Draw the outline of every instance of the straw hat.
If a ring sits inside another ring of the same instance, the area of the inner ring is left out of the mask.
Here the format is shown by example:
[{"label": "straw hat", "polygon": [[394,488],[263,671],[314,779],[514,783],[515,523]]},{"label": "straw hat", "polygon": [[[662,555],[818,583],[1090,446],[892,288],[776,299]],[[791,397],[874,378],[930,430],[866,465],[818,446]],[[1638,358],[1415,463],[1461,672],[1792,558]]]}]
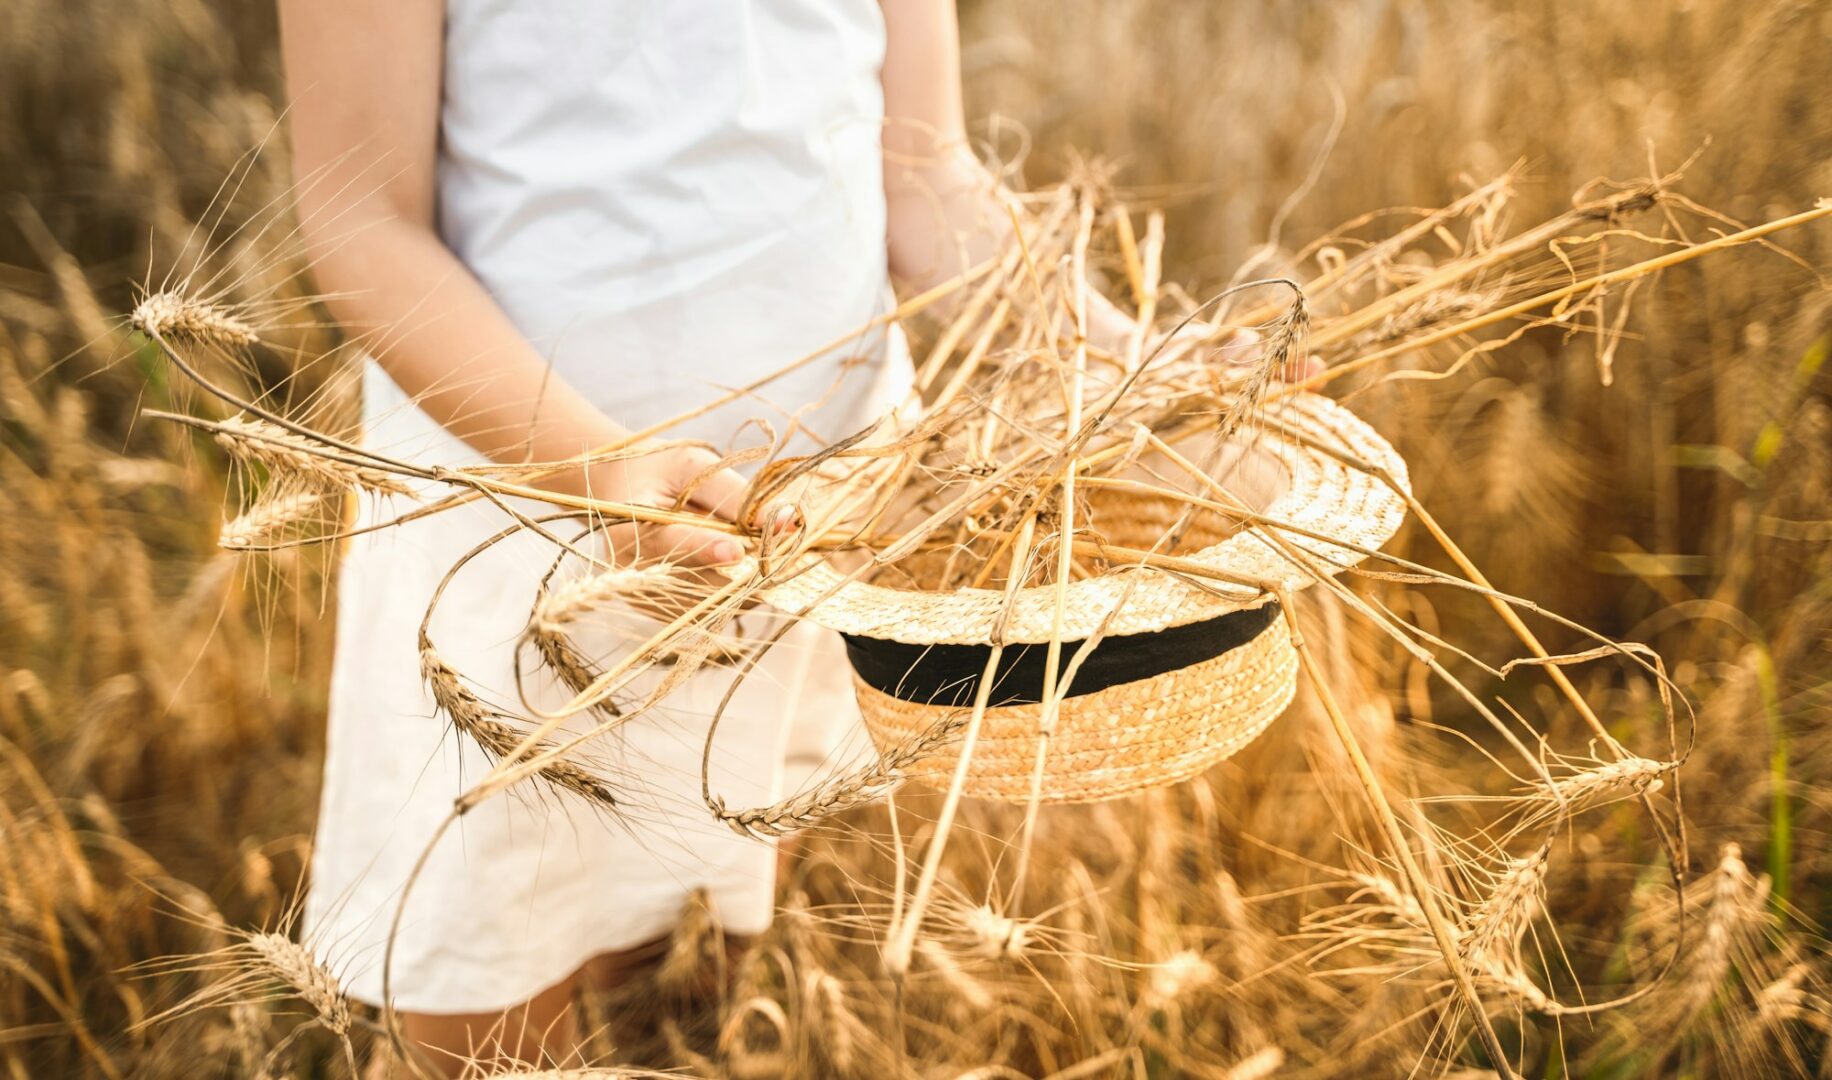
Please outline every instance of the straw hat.
[{"label": "straw hat", "polygon": [[[1405,500],[1380,478],[1381,472],[1406,489],[1406,465],[1389,444],[1346,409],[1319,395],[1298,393],[1263,406],[1250,435],[1226,447],[1213,475],[1271,523],[1229,532],[1213,513],[1195,517],[1178,556],[1240,578],[1266,582],[1268,589],[1126,566],[1066,585],[1059,660],[1064,669],[1086,638],[1101,636],[1072,679],[1046,750],[1041,797],[1050,802],[1093,802],[1188,779],[1241,749],[1283,711],[1295,693],[1298,659],[1273,594],[1300,590],[1312,582],[1312,571],[1280,551],[1269,531],[1327,574],[1351,567],[1393,535],[1405,517]],[[763,592],[769,603],[845,635],[863,718],[880,749],[888,751],[971,707],[1008,599],[1004,589],[964,588],[942,593],[850,579],[832,564],[814,559]],[[1029,799],[1043,710],[1043,662],[1057,617],[1057,588],[1046,584],[1019,590],[1002,625],[1003,652],[967,775],[965,794],[1009,801]],[[1149,549],[1185,509],[1176,501],[1095,488],[1089,496],[1090,525],[1108,544]],[[959,741],[910,769],[912,775],[943,787],[952,779]]]}]

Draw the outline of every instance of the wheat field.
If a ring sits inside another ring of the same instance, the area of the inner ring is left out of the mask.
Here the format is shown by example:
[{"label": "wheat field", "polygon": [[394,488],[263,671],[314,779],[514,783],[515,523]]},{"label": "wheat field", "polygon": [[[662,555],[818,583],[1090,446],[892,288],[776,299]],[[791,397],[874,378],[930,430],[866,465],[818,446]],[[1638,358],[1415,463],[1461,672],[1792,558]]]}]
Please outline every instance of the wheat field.
[{"label": "wheat field", "polygon": [[[286,316],[238,380],[348,406],[335,364],[292,367],[335,348],[289,240],[275,29],[268,6],[214,0],[9,0],[0,54],[0,890],[0,1061],[10,1077],[358,1076],[386,1038],[295,933],[323,748],[335,568],[322,547],[246,556],[225,532],[252,480],[209,435],[141,415],[188,409],[194,396],[127,316],[171,267],[203,265]],[[1694,716],[1672,772],[1659,683],[1604,664],[1570,672],[1630,758],[1585,756],[1585,727],[1546,686],[1496,677],[1475,660],[1519,651],[1481,597],[1394,574],[1354,587],[1444,642],[1443,663],[1556,742],[1559,798],[1583,806],[1542,857],[1479,861],[1450,888],[1473,927],[1519,951],[1483,988],[1513,1075],[1553,1078],[1832,1076],[1832,437],[1832,225],[1823,220],[1634,281],[1583,320],[1522,329],[1442,377],[1365,380],[1331,388],[1404,453],[1418,498],[1496,585],[1605,635],[1653,647]],[[984,847],[956,846],[908,981],[886,981],[873,931],[895,868],[884,806],[862,805],[805,834],[779,890],[777,924],[726,974],[716,928],[694,908],[649,970],[578,1005],[594,1058],[567,1074],[763,1077],[1473,1077],[1502,1075],[1430,966],[1417,905],[1387,861],[1319,697],[1307,690],[1264,738],[1192,783],[1041,818],[1030,868],[1037,903],[1017,916],[986,905],[999,864]],[[1314,243],[1495,189],[1484,210],[1520,229],[1643,178],[1665,178],[1635,229],[1693,241],[1804,211],[1832,192],[1832,93],[1823,76],[1832,7],[1822,3],[1357,0],[1263,4],[1127,0],[964,0],[963,59],[975,132],[1014,186],[1038,191],[1099,161],[1130,204],[1165,212],[1165,277],[1196,297],[1243,276],[1304,275],[1343,251]],[[1419,834],[1475,827],[1495,804],[1537,809],[1493,770],[1494,739],[1423,661],[1325,601],[1313,601],[1331,694]],[[1683,830],[1681,905],[1648,807]],[[1387,551],[1435,568],[1446,559],[1416,522]],[[967,836],[1009,833],[1011,809],[966,803]],[[1424,350],[1396,367],[1420,375],[1446,366]],[[1554,651],[1587,647],[1567,630]]]}]

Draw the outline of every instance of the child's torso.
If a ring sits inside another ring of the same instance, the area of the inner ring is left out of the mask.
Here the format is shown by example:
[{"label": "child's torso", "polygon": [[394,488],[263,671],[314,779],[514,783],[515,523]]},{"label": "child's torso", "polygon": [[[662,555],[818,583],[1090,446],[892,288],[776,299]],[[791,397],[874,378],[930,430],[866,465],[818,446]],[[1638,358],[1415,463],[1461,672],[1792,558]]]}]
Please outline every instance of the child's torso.
[{"label": "child's torso", "polygon": [[[439,174],[440,226],[444,238],[560,373],[627,425],[646,425],[778,368],[884,312],[888,301],[881,160],[883,22],[875,0],[448,0]],[[774,385],[757,400],[697,422],[681,433],[722,441],[746,418],[762,416],[780,431],[788,414],[820,401],[803,419],[822,439],[840,438],[898,394],[877,334]],[[832,394],[847,356],[876,357]]]}]

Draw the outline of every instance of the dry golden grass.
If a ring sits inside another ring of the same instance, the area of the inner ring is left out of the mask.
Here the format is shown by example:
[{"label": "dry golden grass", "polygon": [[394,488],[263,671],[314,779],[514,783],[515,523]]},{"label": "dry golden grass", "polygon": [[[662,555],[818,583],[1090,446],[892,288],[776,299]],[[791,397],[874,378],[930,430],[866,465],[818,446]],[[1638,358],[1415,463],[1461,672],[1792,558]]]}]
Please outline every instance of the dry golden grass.
[{"label": "dry golden grass", "polygon": [[[291,380],[283,358],[323,350],[320,332],[263,318],[298,298],[281,230],[235,226],[283,191],[284,161],[272,146],[257,155],[221,228],[211,198],[275,123],[272,28],[263,4],[15,3],[0,56],[0,161],[19,195],[0,230],[0,1062],[15,1076],[342,1075],[375,1035],[334,993],[336,970],[283,943],[310,827],[328,654],[324,558],[309,548],[244,560],[227,551],[328,524],[301,499],[387,481],[314,457],[321,481],[292,492],[265,487],[266,468],[295,447],[135,420],[135,406],[196,411],[125,315],[219,346],[210,370],[334,421],[346,405],[335,382]],[[1661,760],[1553,760],[1514,824],[1567,800],[1588,807],[1539,862],[1533,851],[1451,851],[1429,868],[1443,900],[1474,933],[1459,943],[1524,1074],[1605,1077],[1824,1075],[1828,1035],[1825,943],[1810,927],[1832,923],[1832,373],[1828,373],[1827,226],[1778,237],[1806,266],[1750,248],[1624,290],[1576,326],[1537,330],[1473,359],[1456,378],[1361,384],[1350,399],[1406,452],[1420,496],[1495,583],[1613,635],[1655,644],[1702,708],[1679,808]],[[785,916],[719,987],[709,929],[693,919],[654,975],[581,1005],[603,1058],[734,1076],[1384,1076],[1448,1055],[1473,1070],[1478,1052],[1437,1025],[1443,996],[1423,918],[1364,811],[1318,700],[1307,694],[1265,738],[1196,784],[1040,818],[1024,914],[1001,912],[993,855],[957,846],[899,999],[882,979],[875,943],[891,911],[887,810],[818,791],[739,825],[815,824],[782,893]],[[1121,182],[1167,207],[1170,279],[1206,286],[1286,268],[1306,278],[1364,253],[1299,245],[1384,206],[1444,206],[1524,159],[1511,199],[1472,204],[1528,223],[1550,217],[1589,179],[1670,169],[1711,138],[1683,190],[1737,219],[1766,220],[1832,193],[1832,96],[1820,74],[1832,14],[1816,4],[1699,2],[1661,15],[1618,4],[1199,5],[1157,0],[978,0],[965,10],[974,112],[1012,116],[1031,140],[1033,184],[1067,171],[1070,146],[1122,162]],[[1398,795],[1471,790],[1497,747],[1418,658],[1322,602],[1328,684],[1380,774]],[[1393,579],[1360,590],[1481,658],[1518,651],[1479,596]],[[1652,755],[1664,739],[1650,682],[1582,666],[1570,671],[1624,744]],[[1363,351],[1521,285],[1477,279],[1396,305],[1342,346]],[[1645,792],[1686,817],[1695,837],[1682,936],[1657,844],[1633,800]],[[147,267],[196,266],[237,283],[205,319],[131,291]],[[1563,701],[1446,655],[1447,665],[1572,746],[1585,730]],[[1507,782],[1466,801],[1401,807],[1421,851],[1437,826],[1523,791]],[[1010,835],[1013,811],[966,803],[958,829],[967,837]],[[592,586],[560,584],[542,623],[559,628]],[[1391,551],[1448,568],[1416,526]],[[1594,1018],[1573,1011],[1645,984],[1653,992]],[[231,968],[141,962],[182,954],[233,957]],[[1430,265],[1388,267],[1394,288],[1429,279]],[[904,827],[933,810],[913,793],[897,799]],[[991,126],[988,138],[1010,159],[1017,126]]]}]

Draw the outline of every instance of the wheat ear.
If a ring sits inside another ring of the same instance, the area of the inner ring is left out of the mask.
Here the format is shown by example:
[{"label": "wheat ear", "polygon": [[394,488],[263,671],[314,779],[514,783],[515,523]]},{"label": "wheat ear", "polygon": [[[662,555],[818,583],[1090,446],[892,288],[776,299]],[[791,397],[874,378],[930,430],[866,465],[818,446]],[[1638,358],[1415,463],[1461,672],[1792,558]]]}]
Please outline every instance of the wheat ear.
[{"label": "wheat ear", "polygon": [[188,343],[211,344],[240,348],[255,344],[259,339],[253,327],[226,306],[190,298],[180,293],[167,291],[148,295],[135,307],[129,317],[130,324],[145,334]]},{"label": "wheat ear", "polygon": [[[421,673],[438,709],[446,714],[455,728],[478,745],[493,759],[505,758],[520,745],[524,737],[521,732],[503,721],[504,714],[488,705],[465,685],[459,675],[438,653],[423,633],[420,639]],[[592,773],[569,761],[555,759],[542,765],[535,773],[554,786],[571,792],[600,805],[616,808],[619,802],[607,784]],[[536,746],[543,749],[550,745],[543,742]]]},{"label": "wheat ear", "polygon": [[240,515],[224,524],[219,534],[218,546],[231,550],[244,550],[265,542],[292,525],[314,518],[322,507],[323,495],[316,492],[301,492],[258,502]]},{"label": "wheat ear", "polygon": [[248,937],[248,946],[258,956],[268,972],[290,987],[299,998],[312,1006],[325,1026],[340,1036],[347,1034],[351,1023],[349,1004],[336,977],[315,958],[306,948],[285,935],[276,933],[259,933]]},{"label": "wheat ear", "polygon": [[875,800],[901,784],[909,768],[928,757],[952,739],[965,727],[969,714],[960,712],[908,739],[861,770],[830,779],[805,792],[767,807],[728,812],[722,799],[715,796],[709,802],[715,816],[738,833],[763,837],[787,835],[813,826],[832,815]]},{"label": "wheat ear", "polygon": [[1659,790],[1662,783],[1662,775],[1676,767],[1673,763],[1631,756],[1561,778],[1545,793],[1553,802],[1568,806],[1574,811],[1614,798]]},{"label": "wheat ear", "polygon": [[379,494],[413,496],[413,491],[403,480],[381,469],[351,464],[325,455],[327,448],[266,420],[232,416],[216,425],[215,441],[233,458],[244,463],[259,463],[274,472],[294,475],[317,486],[333,490],[361,489]]}]

